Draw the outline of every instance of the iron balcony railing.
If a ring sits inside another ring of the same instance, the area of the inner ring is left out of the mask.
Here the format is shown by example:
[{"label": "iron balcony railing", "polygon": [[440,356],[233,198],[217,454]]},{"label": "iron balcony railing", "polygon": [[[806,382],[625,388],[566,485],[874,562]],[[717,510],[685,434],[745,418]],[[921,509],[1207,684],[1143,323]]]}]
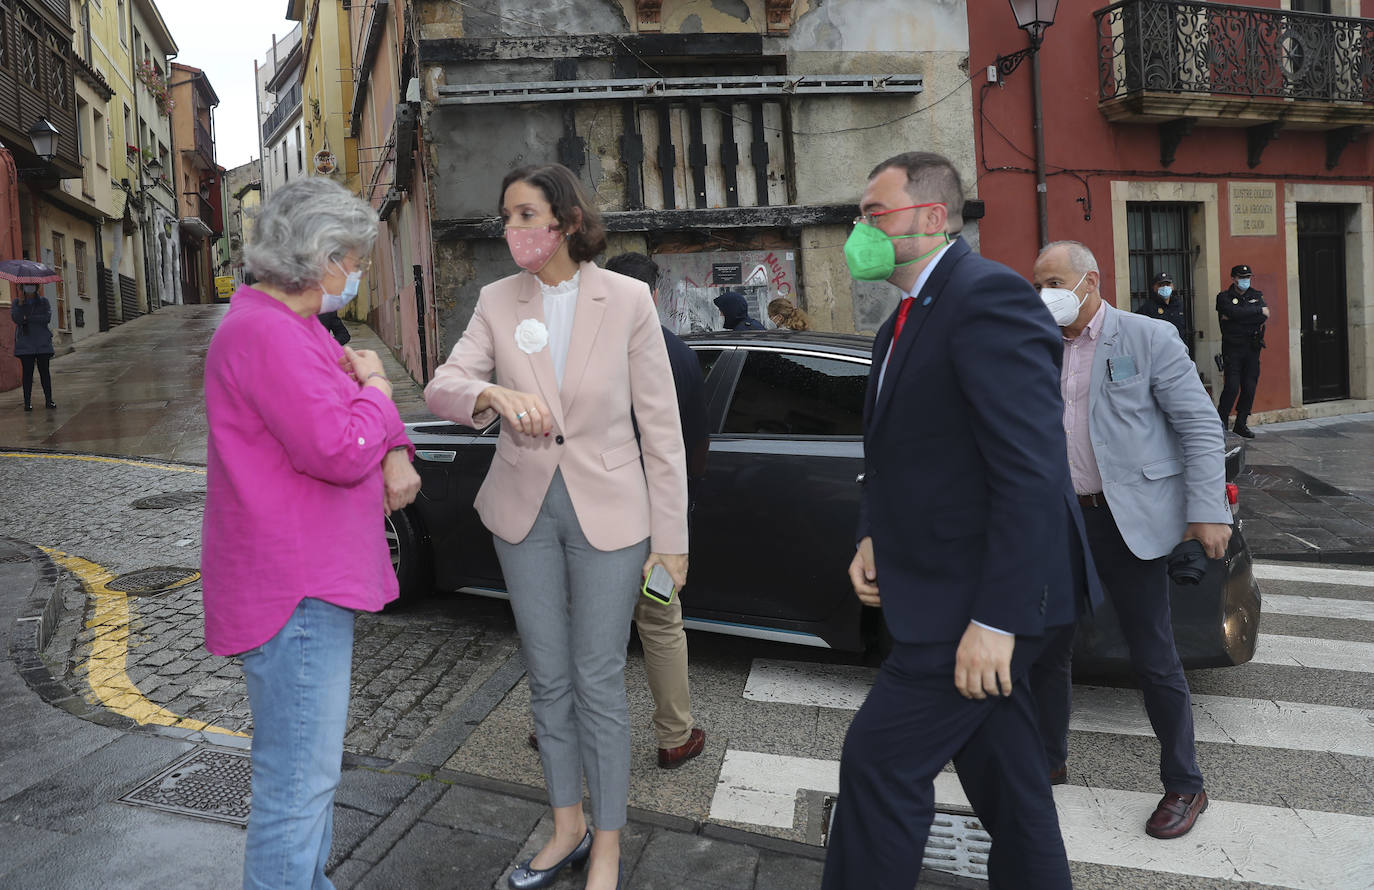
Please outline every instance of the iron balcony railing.
[{"label": "iron balcony railing", "polygon": [[1093,13],[1097,23],[1100,100],[1106,102],[1142,92],[1205,94],[1330,102],[1374,102],[1374,20],[1185,0],[1123,0]]},{"label": "iron balcony railing", "polygon": [[301,85],[297,83],[292,85],[291,89],[281,96],[276,108],[270,113],[262,128],[264,142],[271,142],[279,129],[292,117],[302,104]]}]

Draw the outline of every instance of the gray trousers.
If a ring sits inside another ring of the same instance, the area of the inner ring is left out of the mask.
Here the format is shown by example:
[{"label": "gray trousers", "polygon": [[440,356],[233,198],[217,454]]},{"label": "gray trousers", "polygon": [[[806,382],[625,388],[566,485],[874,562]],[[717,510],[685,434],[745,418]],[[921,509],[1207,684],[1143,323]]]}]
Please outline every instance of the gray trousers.
[{"label": "gray trousers", "polygon": [[599,551],[583,535],[560,471],[555,473],[532,530],[518,545],[493,537],[511,600],[528,672],[532,708],[550,806],[565,807],[581,803],[584,775],[591,797],[593,822],[598,830],[617,830],[626,823],[630,754],[630,732],[624,673],[631,618],[639,592],[642,567],[650,549],[648,540],[617,551]]}]

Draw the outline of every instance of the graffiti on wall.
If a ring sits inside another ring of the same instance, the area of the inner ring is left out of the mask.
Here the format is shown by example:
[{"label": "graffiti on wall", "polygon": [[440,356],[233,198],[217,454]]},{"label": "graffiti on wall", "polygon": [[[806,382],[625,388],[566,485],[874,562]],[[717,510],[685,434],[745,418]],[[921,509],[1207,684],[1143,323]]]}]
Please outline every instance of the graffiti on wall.
[{"label": "graffiti on wall", "polygon": [[722,329],[722,317],[713,300],[723,293],[733,290],[744,295],[753,317],[770,328],[766,306],[772,299],[783,297],[799,305],[794,249],[773,249],[741,252],[661,253],[652,257],[660,268],[658,309],[662,324],[678,334]]}]

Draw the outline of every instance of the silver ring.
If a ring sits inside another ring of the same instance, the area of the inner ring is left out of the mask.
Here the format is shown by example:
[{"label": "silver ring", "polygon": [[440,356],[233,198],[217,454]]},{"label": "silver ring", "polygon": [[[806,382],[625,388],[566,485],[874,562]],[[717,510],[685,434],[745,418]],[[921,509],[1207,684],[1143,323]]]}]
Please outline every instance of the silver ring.
[{"label": "silver ring", "polygon": [[517,420],[523,419],[527,414],[527,412],[519,412],[516,416]]}]

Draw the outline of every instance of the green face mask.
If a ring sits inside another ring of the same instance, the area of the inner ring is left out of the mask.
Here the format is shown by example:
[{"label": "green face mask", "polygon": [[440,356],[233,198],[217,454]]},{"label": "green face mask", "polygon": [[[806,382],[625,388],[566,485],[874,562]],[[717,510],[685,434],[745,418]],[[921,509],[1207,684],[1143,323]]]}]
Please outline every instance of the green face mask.
[{"label": "green face mask", "polygon": [[889,236],[880,229],[865,222],[857,222],[844,246],[844,253],[849,270],[854,278],[863,281],[881,281],[889,279],[898,267],[916,263],[940,251],[949,241],[948,233],[930,233],[942,235],[946,242],[908,262],[896,263],[893,241],[906,238],[930,237],[923,233],[895,236]]}]

